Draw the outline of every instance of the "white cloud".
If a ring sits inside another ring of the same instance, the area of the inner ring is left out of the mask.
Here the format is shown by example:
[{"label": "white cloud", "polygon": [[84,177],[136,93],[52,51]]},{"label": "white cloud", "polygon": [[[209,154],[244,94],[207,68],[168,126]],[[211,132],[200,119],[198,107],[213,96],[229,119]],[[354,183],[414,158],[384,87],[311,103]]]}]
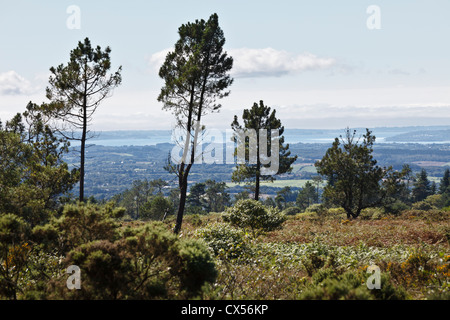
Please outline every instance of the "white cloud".
[{"label": "white cloud", "polygon": [[0,95],[26,95],[35,93],[39,88],[35,86],[28,80],[23,77],[13,70],[1,73],[0,74]]},{"label": "white cloud", "polygon": [[[227,50],[228,54],[234,59],[233,68],[231,72],[234,77],[276,77],[290,74],[294,74],[306,71],[325,69],[332,67],[336,64],[336,60],[332,58],[321,58],[311,53],[295,54],[282,50],[276,50],[272,48],[257,49],[245,48]],[[162,65],[167,54],[171,49],[166,49],[152,54],[148,60],[150,65],[157,69]]]},{"label": "white cloud", "polygon": [[151,67],[157,72],[159,71],[159,69],[162,65],[163,64],[168,53],[174,49],[165,49],[151,55],[148,59],[148,61]]},{"label": "white cloud", "polygon": [[272,48],[258,49],[241,48],[229,50],[229,54],[234,58],[233,74],[237,77],[262,77],[279,76],[298,73],[311,70],[318,70],[332,67],[336,63],[335,59],[329,58],[320,58],[311,53],[295,54],[285,51],[276,50]]}]

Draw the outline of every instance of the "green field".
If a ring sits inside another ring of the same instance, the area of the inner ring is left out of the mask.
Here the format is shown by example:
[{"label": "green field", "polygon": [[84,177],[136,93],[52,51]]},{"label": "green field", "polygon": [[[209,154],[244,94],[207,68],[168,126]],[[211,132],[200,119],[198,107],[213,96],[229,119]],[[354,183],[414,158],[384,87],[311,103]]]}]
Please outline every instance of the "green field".
[{"label": "green field", "polygon": [[312,165],[299,164],[295,164],[291,166],[293,167],[292,172],[295,173],[305,172],[312,173],[317,173],[317,172],[316,168]]},{"label": "green field", "polygon": [[[311,181],[313,180],[303,179],[298,179],[296,180],[276,180],[273,182],[261,182],[261,186],[266,186],[278,188],[282,188],[287,186],[292,187],[296,187],[303,188],[307,181],[313,182]],[[229,187],[234,187],[238,185],[237,183],[227,183],[228,188]],[[241,186],[245,185],[241,183]]]}]

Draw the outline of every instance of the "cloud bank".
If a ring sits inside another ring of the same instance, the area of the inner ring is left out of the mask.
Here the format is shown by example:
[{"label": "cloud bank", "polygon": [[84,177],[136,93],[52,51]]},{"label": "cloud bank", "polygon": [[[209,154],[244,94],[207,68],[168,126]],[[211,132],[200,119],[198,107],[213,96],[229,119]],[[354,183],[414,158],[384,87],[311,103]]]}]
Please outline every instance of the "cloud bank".
[{"label": "cloud bank", "polygon": [[[336,60],[332,58],[322,58],[310,53],[295,54],[282,50],[278,50],[270,48],[257,49],[247,48],[231,49],[226,52],[234,59],[233,68],[230,73],[235,77],[247,78],[264,77],[278,77],[291,74],[296,74],[307,71],[327,69],[336,65]],[[163,63],[167,54],[172,49],[165,49],[151,55],[148,60],[150,65],[157,70]]]},{"label": "cloud bank", "polygon": [[0,95],[26,95],[35,93],[39,89],[33,86],[30,81],[26,79],[13,70],[1,73],[0,74]]},{"label": "cloud bank", "polygon": [[234,58],[234,64],[232,72],[236,77],[276,77],[291,74],[295,74],[307,71],[326,69],[331,67],[337,63],[334,58],[321,58],[311,53],[295,54],[285,51],[276,50],[272,48],[258,49],[241,48],[229,50],[229,54]]}]

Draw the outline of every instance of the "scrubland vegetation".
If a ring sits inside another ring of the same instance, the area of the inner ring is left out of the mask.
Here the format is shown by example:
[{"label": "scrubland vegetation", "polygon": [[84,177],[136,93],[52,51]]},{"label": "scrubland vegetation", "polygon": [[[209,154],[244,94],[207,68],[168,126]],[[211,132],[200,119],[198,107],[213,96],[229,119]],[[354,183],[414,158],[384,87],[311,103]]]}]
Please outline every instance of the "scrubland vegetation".
[{"label": "scrubland vegetation", "polygon": [[[182,233],[177,236],[172,232],[175,220],[173,215],[163,222],[149,221],[125,221],[121,218],[125,211],[112,205],[80,204],[66,205],[63,211],[51,218],[48,223],[31,228],[23,219],[11,214],[2,216],[0,221],[1,253],[1,297],[5,299],[267,299],[449,299],[450,255],[449,244],[450,236],[449,209],[405,210],[396,215],[385,214],[381,209],[365,209],[359,219],[347,220],[344,210],[337,208],[309,211],[291,215],[264,206],[254,200],[241,200],[237,205],[221,213],[187,215]],[[65,270],[70,265],[77,265],[81,268],[82,281],[80,290],[68,290],[66,282],[69,276]],[[366,283],[369,275],[366,268],[375,264],[381,269],[381,289],[368,290]]]}]

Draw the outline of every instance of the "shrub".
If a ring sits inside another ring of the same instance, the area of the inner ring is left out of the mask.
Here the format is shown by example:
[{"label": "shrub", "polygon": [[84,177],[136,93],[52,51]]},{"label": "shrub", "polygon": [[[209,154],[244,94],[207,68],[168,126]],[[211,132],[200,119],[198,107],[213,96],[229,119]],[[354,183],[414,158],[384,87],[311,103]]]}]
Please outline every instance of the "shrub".
[{"label": "shrub", "polygon": [[241,230],[230,227],[228,224],[222,224],[216,224],[210,227],[201,229],[197,231],[197,235],[201,237],[208,245],[212,250],[216,256],[226,259],[235,259],[239,258],[242,254],[249,251],[250,249],[246,242],[245,237],[245,233]]},{"label": "shrub", "polygon": [[286,219],[286,216],[280,212],[277,208],[266,207],[258,201],[250,199],[243,200],[239,200],[233,207],[228,208],[223,216],[224,221],[245,229],[250,228],[254,237],[257,231],[271,231],[280,228],[282,224]]},{"label": "shrub", "polygon": [[367,287],[361,285],[361,281],[354,274],[349,272],[337,278],[335,277],[325,278],[320,282],[313,286],[307,289],[300,295],[300,299],[305,300],[368,300],[373,299]]},{"label": "shrub", "polygon": [[180,241],[177,246],[178,252],[178,258],[177,260],[178,268],[174,270],[173,274],[176,274],[180,280],[182,289],[186,289],[189,295],[195,294],[199,294],[202,287],[205,283],[213,283],[217,276],[217,272],[215,268],[215,264],[206,246],[198,241],[192,240]]},{"label": "shrub", "polygon": [[346,215],[346,211],[342,207],[338,207],[336,208],[329,208],[327,211],[328,215],[333,216],[335,216]]},{"label": "shrub", "polygon": [[408,205],[403,202],[399,200],[395,200],[394,202],[387,204],[386,204],[383,206],[385,213],[390,214],[397,215],[401,214],[401,212],[408,209],[409,207]]},{"label": "shrub", "polygon": [[319,215],[325,213],[325,209],[323,205],[324,204],[313,204],[306,208],[305,212],[315,213]]},{"label": "shrub", "polygon": [[69,292],[65,288],[65,278],[56,279],[50,282],[48,289],[51,298],[92,299],[130,299],[185,298],[194,297],[199,294],[204,284],[214,282],[217,275],[213,259],[205,245],[198,240],[186,240],[178,237],[169,230],[162,222],[152,222],[139,227],[127,228],[121,233],[122,238],[115,241],[99,240],[84,244],[70,251],[65,261],[66,265],[78,265],[82,271],[82,279],[81,290],[76,290]]},{"label": "shrub", "polygon": [[190,215],[186,215],[185,222],[190,224],[195,227],[199,227],[203,224],[201,216],[198,214],[188,214]]},{"label": "shrub", "polygon": [[403,217],[404,216],[411,217],[418,217],[429,220],[436,221],[446,221],[449,219],[450,211],[441,210],[435,209],[426,211],[424,210],[417,210],[412,209],[414,210],[407,210],[402,212]]},{"label": "shrub", "polygon": [[298,214],[298,213],[302,212],[302,209],[298,207],[289,207],[282,211],[283,214],[287,216],[294,215]]},{"label": "shrub", "polygon": [[133,256],[121,247],[117,242],[113,243],[107,240],[100,240],[84,244],[70,252],[66,260],[67,265],[78,265],[82,271],[82,288],[80,292],[81,297],[85,299],[125,299],[130,292],[129,283],[133,281],[133,276],[132,272],[133,268],[132,261]]},{"label": "shrub", "polygon": [[429,203],[432,207],[438,208],[442,208],[444,205],[445,200],[442,194],[435,194],[427,197],[424,201],[425,202]]},{"label": "shrub", "polygon": [[[67,252],[83,244],[98,240],[105,240],[114,241],[118,235],[118,225],[117,218],[120,218],[125,213],[125,209],[116,207],[112,202],[105,205],[79,203],[74,205],[66,205],[63,210],[61,217],[50,222],[58,231],[60,243],[57,245],[62,248],[63,252]],[[47,236],[54,234],[51,226],[46,226],[35,231],[43,235],[45,229]]]},{"label": "shrub", "polygon": [[412,208],[413,210],[428,211],[433,210],[431,209],[436,209],[430,202],[424,201],[421,201],[413,203]]},{"label": "shrub", "polygon": [[384,210],[381,208],[367,208],[362,210],[360,216],[361,220],[376,220],[381,218],[384,214]]},{"label": "shrub", "polygon": [[312,279],[312,286],[307,289],[301,294],[300,299],[311,300],[371,300],[375,299],[382,300],[401,300],[406,298],[406,294],[403,288],[394,286],[389,276],[383,273],[381,275],[381,288],[369,290],[367,286],[367,279],[371,275],[363,271],[358,272],[348,271],[340,275],[336,275],[331,269],[323,269],[315,274]]},{"label": "shrub", "polygon": [[31,249],[31,247],[26,241],[29,230],[29,226],[24,220],[24,219],[14,214],[2,214],[0,217],[0,297],[4,296],[10,299],[17,299],[17,294],[20,290],[20,283],[27,268],[28,260]]}]

